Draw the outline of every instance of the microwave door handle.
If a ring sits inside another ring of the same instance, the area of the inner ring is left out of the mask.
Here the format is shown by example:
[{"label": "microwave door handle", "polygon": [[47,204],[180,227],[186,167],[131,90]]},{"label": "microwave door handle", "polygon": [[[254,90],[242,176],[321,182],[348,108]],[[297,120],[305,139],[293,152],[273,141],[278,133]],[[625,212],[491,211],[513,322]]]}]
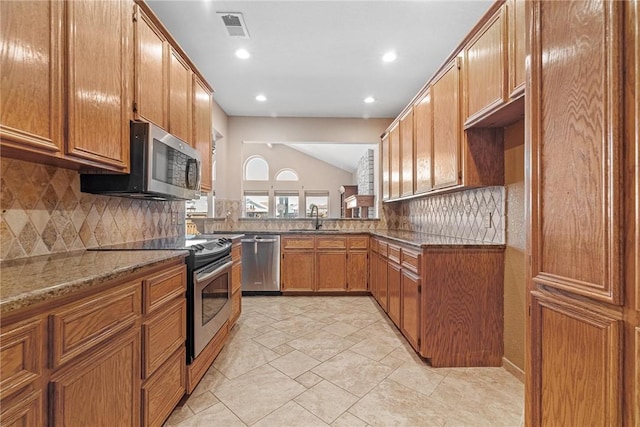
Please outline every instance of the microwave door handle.
[{"label": "microwave door handle", "polygon": [[[199,172],[198,161],[195,159],[189,159],[187,162],[185,173],[186,174],[185,179],[186,184],[188,189],[197,189],[197,184],[200,171]],[[191,184],[190,179],[190,174],[191,168],[194,164],[195,165],[196,171],[195,175],[196,177],[196,182]]]}]

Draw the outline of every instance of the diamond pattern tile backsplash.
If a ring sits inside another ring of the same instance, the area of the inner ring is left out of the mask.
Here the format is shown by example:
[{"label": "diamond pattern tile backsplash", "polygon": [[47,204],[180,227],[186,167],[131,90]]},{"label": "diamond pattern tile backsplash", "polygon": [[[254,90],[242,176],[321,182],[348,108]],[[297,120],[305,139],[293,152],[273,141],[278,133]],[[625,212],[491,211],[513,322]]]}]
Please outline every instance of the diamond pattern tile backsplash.
[{"label": "diamond pattern tile backsplash", "polygon": [[0,228],[0,260],[5,260],[109,245],[161,237],[176,236],[184,233],[185,203],[180,201],[170,202],[136,200],[116,197],[99,196],[80,192],[80,179],[77,171],[10,159],[2,157],[0,161],[0,207],[1,211]]},{"label": "diamond pattern tile backsplash", "polygon": [[497,186],[468,190],[454,193],[409,200],[395,203],[388,203],[383,206],[384,215],[388,228],[433,234],[496,243],[504,243],[505,229],[505,192],[504,187]]}]

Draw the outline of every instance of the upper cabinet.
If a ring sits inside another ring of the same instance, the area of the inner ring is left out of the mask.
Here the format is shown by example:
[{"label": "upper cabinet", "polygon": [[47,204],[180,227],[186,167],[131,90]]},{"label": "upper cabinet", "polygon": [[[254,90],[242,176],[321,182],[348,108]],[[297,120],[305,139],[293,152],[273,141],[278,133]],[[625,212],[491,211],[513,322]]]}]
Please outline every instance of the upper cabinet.
[{"label": "upper cabinet", "polygon": [[526,41],[525,0],[508,0],[506,4],[507,10],[508,29],[509,81],[508,92],[511,99],[524,95],[526,75],[525,74]]},{"label": "upper cabinet", "polygon": [[113,2],[79,1],[67,2],[44,1],[40,2],[3,2],[1,8],[3,50],[0,54],[3,66],[1,93],[1,122],[3,155],[79,169],[103,169],[125,173],[129,166],[129,125],[133,71],[131,47],[132,27],[131,19],[132,3],[128,1]]},{"label": "upper cabinet", "polygon": [[201,169],[202,184],[201,191],[212,191],[212,101],[210,89],[194,74],[193,79],[193,145],[201,155],[202,160]]},{"label": "upper cabinet", "polygon": [[382,196],[383,200],[388,200],[390,196],[390,167],[389,134],[387,133],[382,137],[381,144],[381,159],[382,165],[381,169],[382,173]]},{"label": "upper cabinet", "polygon": [[507,21],[504,7],[502,7],[490,18],[482,28],[463,49],[464,68],[463,75],[466,98],[464,119],[466,125],[474,122],[480,118],[489,114],[504,105],[508,98],[507,90],[508,82],[506,25]]},{"label": "upper cabinet", "polygon": [[394,126],[389,133],[390,157],[390,198],[398,198],[400,195],[401,164],[400,137],[400,130],[398,125]]},{"label": "upper cabinet", "polygon": [[414,105],[413,112],[415,148],[414,170],[415,192],[417,194],[426,192],[432,189],[433,183],[432,179],[433,169],[433,113],[431,101],[431,94],[428,88],[426,92]]},{"label": "upper cabinet", "polygon": [[189,66],[186,62],[175,49],[171,48],[170,59],[169,94],[169,132],[175,136],[191,144],[191,123],[192,97],[191,93],[192,87],[192,73]]},{"label": "upper cabinet", "polygon": [[431,98],[433,114],[433,185],[435,189],[452,186],[458,184],[460,177],[460,141],[462,130],[460,120],[460,62],[457,58],[446,66],[441,75],[437,77],[431,85]]},{"label": "upper cabinet", "polygon": [[412,195],[414,191],[413,176],[414,152],[414,127],[413,110],[409,110],[400,120],[399,129],[400,135],[401,155],[401,195],[404,196]]},{"label": "upper cabinet", "polygon": [[136,5],[135,24],[135,88],[134,111],[137,119],[152,122],[164,129],[168,129],[168,92],[169,82],[168,78],[169,66],[169,52],[170,46],[167,39],[150,18],[140,7]]}]

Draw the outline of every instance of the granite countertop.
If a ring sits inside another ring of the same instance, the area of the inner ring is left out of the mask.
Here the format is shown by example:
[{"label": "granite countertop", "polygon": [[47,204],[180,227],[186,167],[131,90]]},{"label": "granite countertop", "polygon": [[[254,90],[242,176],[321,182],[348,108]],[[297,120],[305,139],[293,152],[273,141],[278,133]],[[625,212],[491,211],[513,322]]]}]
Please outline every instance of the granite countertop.
[{"label": "granite countertop", "polygon": [[158,250],[156,251],[78,251],[26,258],[0,262],[0,315],[5,315],[13,311],[83,289],[98,285],[108,281],[132,274],[142,268],[168,260],[188,256],[188,250]]}]

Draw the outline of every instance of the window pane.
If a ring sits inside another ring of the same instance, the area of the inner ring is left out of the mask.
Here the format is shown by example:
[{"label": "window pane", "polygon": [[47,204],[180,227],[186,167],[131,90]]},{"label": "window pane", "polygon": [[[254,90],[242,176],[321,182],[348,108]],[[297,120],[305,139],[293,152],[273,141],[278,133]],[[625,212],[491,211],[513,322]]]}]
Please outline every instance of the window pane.
[{"label": "window pane", "polygon": [[269,179],[269,170],[267,162],[263,159],[259,157],[256,157],[251,159],[246,163],[245,168],[245,180],[268,181]]},{"label": "window pane", "polygon": [[269,207],[268,198],[269,200],[268,194],[257,193],[253,194],[244,194],[243,211],[243,217],[250,218],[264,218],[268,217],[269,212],[268,205]]},{"label": "window pane", "polygon": [[277,218],[294,218],[298,217],[299,209],[299,199],[298,195],[288,194],[277,194],[275,195],[276,215]]},{"label": "window pane", "polygon": [[292,170],[284,170],[282,171],[281,171],[277,174],[276,179],[278,181],[298,181],[298,176],[296,172]]},{"label": "window pane", "polygon": [[329,194],[307,194],[305,198],[306,200],[306,215],[307,217],[311,216],[311,209],[312,205],[318,206],[318,216],[324,218],[328,217],[328,210]]}]

